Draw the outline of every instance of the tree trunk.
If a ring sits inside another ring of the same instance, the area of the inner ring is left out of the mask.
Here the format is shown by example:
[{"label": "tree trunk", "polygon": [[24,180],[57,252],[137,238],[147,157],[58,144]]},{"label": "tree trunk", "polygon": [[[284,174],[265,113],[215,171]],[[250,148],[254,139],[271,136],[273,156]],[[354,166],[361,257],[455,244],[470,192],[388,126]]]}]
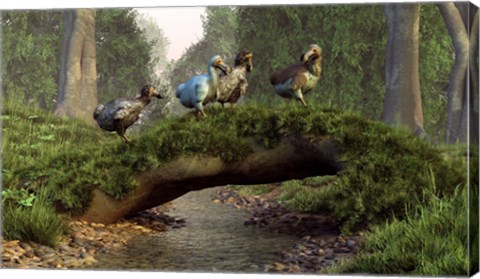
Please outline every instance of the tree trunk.
[{"label": "tree trunk", "polygon": [[471,28],[470,35],[470,52],[469,56],[470,60],[470,83],[471,87],[470,94],[471,94],[470,101],[471,106],[470,121],[469,123],[470,127],[470,138],[472,142],[478,144],[479,142],[479,109],[480,105],[479,100],[479,18],[478,9],[474,12]]},{"label": "tree trunk", "polygon": [[133,193],[121,200],[114,199],[96,188],[93,193],[93,198],[87,210],[80,218],[90,222],[111,223],[124,216],[162,204],[175,199],[191,191],[212,187],[234,184],[246,185],[279,182],[294,179],[300,179],[311,176],[334,175],[341,170],[341,166],[336,160],[335,144],[328,140],[317,142],[310,142],[300,137],[291,136],[282,140],[278,146],[272,149],[257,148],[255,152],[239,162],[228,163],[217,157],[204,157],[196,156],[180,157],[158,168],[143,173],[137,178],[138,184]]},{"label": "tree trunk", "polygon": [[77,10],[69,10],[64,12],[64,36],[62,42],[62,48],[60,60],[61,66],[59,80],[59,89],[57,99],[57,105],[55,110],[55,114],[77,118],[93,124],[93,112],[98,103],[96,81],[96,57],[95,34],[95,10],[91,9],[79,9]]},{"label": "tree trunk", "polygon": [[[3,44],[3,30],[2,17],[3,13],[4,12],[0,11],[0,63],[3,63],[2,57],[3,53],[3,48],[1,47]],[[4,104],[3,103],[4,90],[3,81],[3,75],[4,77],[3,68],[4,70],[3,64],[0,68],[0,104]],[[2,133],[0,128],[0,141],[1,143],[2,135],[1,137]],[[0,106],[0,116],[1,114],[1,105]],[[1,163],[0,161],[0,165],[1,167]],[[1,180],[1,176],[0,178]]]},{"label": "tree trunk", "polygon": [[419,71],[419,4],[385,4],[385,13],[387,21],[386,71],[386,92],[384,103],[383,121],[391,125],[405,127],[421,137],[426,136],[423,126],[423,114],[420,94]]},{"label": "tree trunk", "polygon": [[[478,63],[475,59],[478,52],[474,48],[478,48],[478,26],[473,27],[471,31],[469,30],[473,23],[478,24],[478,10],[472,4],[470,7],[474,13],[469,13],[469,3],[465,2],[454,3],[452,2],[444,2],[437,4],[439,8],[453,42],[455,50],[455,61],[449,81],[447,104],[446,143],[463,142],[467,142],[470,127],[471,136],[478,140],[478,131],[474,131],[479,127],[471,127],[479,121],[471,122],[475,116],[475,111],[478,119],[478,77],[474,74],[478,72]],[[469,71],[473,72],[470,74],[471,80],[469,80]],[[471,63],[469,70],[469,62]]]}]

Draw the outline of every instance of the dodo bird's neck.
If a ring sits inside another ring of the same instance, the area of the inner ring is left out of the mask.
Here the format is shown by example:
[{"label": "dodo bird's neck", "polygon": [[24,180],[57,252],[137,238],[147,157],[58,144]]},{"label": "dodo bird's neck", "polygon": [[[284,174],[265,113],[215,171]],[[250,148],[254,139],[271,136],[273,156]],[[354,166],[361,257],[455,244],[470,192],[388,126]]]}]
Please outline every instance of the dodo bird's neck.
[{"label": "dodo bird's neck", "polygon": [[151,100],[151,97],[149,96],[138,96],[140,97],[135,98],[139,101],[145,106],[149,104]]},{"label": "dodo bird's neck", "polygon": [[210,79],[210,83],[216,88],[218,84],[218,75],[214,66],[210,64],[208,68],[208,74]]}]

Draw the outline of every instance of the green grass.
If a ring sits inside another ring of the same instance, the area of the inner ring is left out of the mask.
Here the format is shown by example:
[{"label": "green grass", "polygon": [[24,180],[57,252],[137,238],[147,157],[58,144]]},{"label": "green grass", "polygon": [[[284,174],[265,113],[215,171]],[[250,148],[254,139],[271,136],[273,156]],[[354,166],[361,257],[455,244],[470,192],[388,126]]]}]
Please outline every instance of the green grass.
[{"label": "green grass", "polygon": [[469,264],[467,234],[467,204],[466,199],[467,187],[463,186],[457,188],[453,195],[445,198],[441,198],[431,193],[430,203],[420,206],[403,220],[393,220],[386,224],[374,227],[370,233],[366,235],[365,243],[357,257],[352,260],[343,262],[337,266],[329,269],[329,273],[356,273],[417,275],[444,276],[448,275],[465,276],[469,273]]},{"label": "green grass", "polygon": [[39,195],[36,196],[32,206],[19,206],[18,204],[10,203],[3,203],[3,214],[2,229],[4,238],[10,240],[30,240],[42,244],[54,247],[68,229],[66,219],[58,214],[53,208],[45,193],[42,190]]},{"label": "green grass", "polygon": [[239,185],[229,186],[231,189],[235,191],[241,195],[250,196],[256,196],[268,193],[277,188],[277,186],[270,184],[263,184],[259,185]]}]

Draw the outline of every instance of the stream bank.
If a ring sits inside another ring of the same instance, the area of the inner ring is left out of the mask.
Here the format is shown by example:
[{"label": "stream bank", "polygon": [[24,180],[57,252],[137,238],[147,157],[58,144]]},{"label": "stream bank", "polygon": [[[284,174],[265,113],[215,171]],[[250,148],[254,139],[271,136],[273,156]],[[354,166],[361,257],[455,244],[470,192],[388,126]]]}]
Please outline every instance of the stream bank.
[{"label": "stream bank", "polygon": [[344,258],[351,257],[357,253],[362,235],[350,236],[341,236],[335,226],[325,216],[295,212],[288,209],[275,199],[275,193],[264,196],[241,196],[227,188],[219,187],[190,193],[164,206],[144,211],[109,225],[72,221],[70,234],[63,239],[55,249],[30,242],[2,241],[3,268],[41,268],[107,270],[130,270],[255,273],[271,272],[290,273],[325,273],[325,268]]}]

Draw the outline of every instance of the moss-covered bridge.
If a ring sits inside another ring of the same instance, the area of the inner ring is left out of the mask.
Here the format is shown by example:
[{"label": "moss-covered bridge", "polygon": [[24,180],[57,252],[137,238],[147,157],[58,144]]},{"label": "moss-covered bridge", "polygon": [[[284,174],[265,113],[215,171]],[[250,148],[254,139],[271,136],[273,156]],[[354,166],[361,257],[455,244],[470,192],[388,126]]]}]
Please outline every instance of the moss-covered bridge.
[{"label": "moss-covered bridge", "polygon": [[[7,159],[3,167],[11,173],[6,179],[7,187],[27,187],[43,189],[58,211],[69,213],[89,221],[110,223],[127,214],[153,207],[172,200],[190,191],[227,184],[258,184],[325,175],[337,175],[335,182],[321,191],[316,198],[320,210],[330,212],[340,221],[351,225],[376,221],[382,211],[393,216],[404,213],[406,198],[413,193],[420,194],[434,174],[437,188],[440,192],[451,192],[464,178],[442,158],[441,153],[431,145],[401,130],[390,128],[379,122],[372,122],[354,114],[316,106],[305,108],[289,104],[274,108],[263,106],[245,106],[232,109],[210,108],[209,117],[199,120],[192,115],[163,120],[133,137],[133,144],[122,144],[115,135],[110,135],[76,121],[60,119],[48,114],[9,107],[4,110],[4,149],[8,152],[22,152],[24,163]],[[15,144],[25,138],[22,129],[29,130],[30,144],[41,144],[41,152],[26,151]],[[354,209],[355,215],[343,213],[345,208]]]}]

